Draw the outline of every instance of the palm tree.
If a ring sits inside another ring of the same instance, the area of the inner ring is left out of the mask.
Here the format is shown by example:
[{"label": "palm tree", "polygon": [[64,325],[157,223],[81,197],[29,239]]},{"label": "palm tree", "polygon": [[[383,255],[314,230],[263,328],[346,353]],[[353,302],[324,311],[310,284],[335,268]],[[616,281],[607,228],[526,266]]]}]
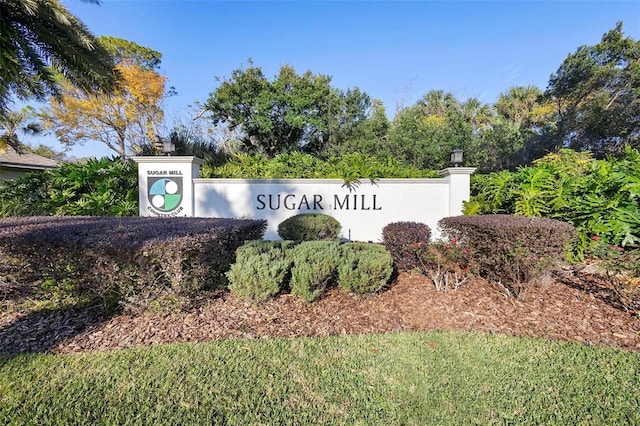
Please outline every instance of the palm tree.
[{"label": "palm tree", "polygon": [[[76,86],[88,92],[102,91],[110,92],[117,87],[119,77],[110,54],[98,41],[83,23],[66,9],[58,0],[0,0],[0,115],[6,115],[13,95],[21,99],[33,98],[43,100],[50,95],[60,95],[60,75]],[[99,4],[99,0],[80,0],[88,3]]]},{"label": "palm tree", "polygon": [[510,88],[506,93],[501,94],[495,104],[495,108],[500,116],[516,123],[522,127],[529,127],[532,120],[532,113],[539,104],[539,100],[542,94],[541,90],[534,86],[518,86]]},{"label": "palm tree", "polygon": [[490,106],[486,104],[482,104],[477,98],[469,98],[460,105],[461,112],[466,122],[471,124],[475,132],[479,132],[487,128],[492,124],[494,117]]},{"label": "palm tree", "polygon": [[19,130],[24,134],[31,134],[35,135],[40,133],[42,129],[38,122],[31,121],[34,112],[29,108],[25,108],[19,111],[8,111],[0,116],[0,153],[8,146],[19,152],[22,150],[23,146],[18,136]]},{"label": "palm tree", "polygon": [[431,90],[418,101],[418,104],[423,108],[425,115],[432,115],[438,117],[444,117],[449,110],[457,110],[459,107],[459,102],[452,93],[441,90]]}]

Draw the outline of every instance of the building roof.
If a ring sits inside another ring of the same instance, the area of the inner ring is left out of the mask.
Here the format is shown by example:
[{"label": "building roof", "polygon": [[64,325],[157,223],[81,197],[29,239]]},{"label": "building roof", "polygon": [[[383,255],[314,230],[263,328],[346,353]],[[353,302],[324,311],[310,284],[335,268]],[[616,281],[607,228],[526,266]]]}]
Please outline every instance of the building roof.
[{"label": "building roof", "polygon": [[53,168],[60,166],[57,161],[35,154],[26,152],[20,153],[11,147],[8,147],[6,151],[0,153],[0,167],[4,167],[19,168],[39,170]]}]

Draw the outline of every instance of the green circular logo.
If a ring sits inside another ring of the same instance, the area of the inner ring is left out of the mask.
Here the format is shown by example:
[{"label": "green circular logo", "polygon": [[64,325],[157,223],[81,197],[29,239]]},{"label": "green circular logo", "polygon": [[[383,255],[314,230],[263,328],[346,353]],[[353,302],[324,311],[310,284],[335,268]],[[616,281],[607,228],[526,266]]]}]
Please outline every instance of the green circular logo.
[{"label": "green circular logo", "polygon": [[151,205],[157,210],[163,212],[170,212],[176,209],[180,204],[182,200],[182,178],[163,178],[151,178],[148,183],[149,187],[148,194],[148,198]]}]

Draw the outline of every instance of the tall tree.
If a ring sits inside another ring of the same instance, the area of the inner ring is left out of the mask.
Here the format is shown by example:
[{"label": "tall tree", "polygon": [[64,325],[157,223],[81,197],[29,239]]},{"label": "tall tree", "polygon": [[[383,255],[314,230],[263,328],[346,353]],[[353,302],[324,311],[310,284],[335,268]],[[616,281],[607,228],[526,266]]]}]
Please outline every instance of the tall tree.
[{"label": "tall tree", "polygon": [[528,164],[535,159],[544,155],[550,148],[548,134],[554,130],[554,113],[552,104],[543,98],[543,92],[535,86],[518,86],[510,88],[499,96],[493,107],[495,114],[491,124],[482,132],[478,155],[480,171],[494,171],[506,169],[513,170],[521,165]]},{"label": "tall tree", "polygon": [[232,72],[231,78],[223,80],[217,89],[209,96],[206,105],[215,125],[224,124],[232,131],[240,130],[242,144],[245,150],[251,152],[261,152],[270,157],[282,152],[294,150],[321,151],[328,145],[339,143],[358,123],[366,118],[371,102],[367,94],[355,89],[344,92],[330,86],[331,77],[307,71],[301,75],[297,74],[294,68],[288,65],[282,66],[277,76],[271,81],[265,77],[260,67],[255,67],[250,60],[249,67],[237,69]]},{"label": "tall tree", "polygon": [[490,105],[481,103],[477,98],[470,98],[460,104],[459,109],[465,121],[472,125],[474,134],[478,134],[490,127],[493,122],[494,118]]},{"label": "tall tree", "polygon": [[452,150],[462,148],[465,152],[465,164],[470,165],[477,163],[477,150],[479,133],[486,124],[490,117],[488,106],[481,104],[478,100],[471,98],[463,102],[459,101],[453,94],[439,90],[432,90],[426,94],[415,104],[398,112],[394,118],[389,133],[389,145],[391,153],[394,157],[412,166],[433,169],[440,169],[450,166],[450,155]]},{"label": "tall tree", "polygon": [[513,122],[520,126],[529,127],[537,120],[536,115],[536,111],[540,104],[539,100],[544,93],[536,86],[517,86],[509,88],[507,92],[500,94],[494,106],[497,113],[503,118]]},{"label": "tall tree", "polygon": [[19,152],[26,148],[20,138],[19,134],[39,134],[42,130],[40,124],[32,119],[34,115],[32,109],[28,107],[18,111],[8,111],[0,116],[0,152],[4,151],[7,147],[11,147]]},{"label": "tall tree", "polygon": [[582,46],[567,57],[555,73],[550,78],[548,87],[545,93],[555,104],[558,117],[558,131],[556,141],[558,147],[567,147],[577,150],[590,150],[598,157],[611,153],[620,153],[625,145],[640,147],[640,42],[623,35],[623,25],[620,21],[615,28],[604,34],[600,43],[592,46]]},{"label": "tall tree", "polygon": [[422,107],[426,116],[441,118],[444,118],[446,114],[452,110],[459,108],[460,103],[452,93],[441,90],[431,90],[424,95],[416,104]]},{"label": "tall tree", "polygon": [[[98,41],[81,21],[67,10],[58,0],[0,0],[0,115],[7,115],[13,94],[21,99],[33,98],[43,100],[50,95],[60,95],[62,91],[61,74],[68,83],[82,90],[89,92],[112,92],[117,87],[118,75],[111,55]],[[98,0],[82,0],[88,3],[100,4]]]},{"label": "tall tree", "polygon": [[[166,77],[160,75],[146,64],[139,62],[134,43],[127,42],[128,50],[120,50],[116,66],[121,76],[121,84],[117,91],[111,95],[99,94],[89,94],[68,84],[64,84],[62,97],[52,99],[48,108],[44,109],[41,114],[43,124],[47,130],[53,132],[62,144],[69,146],[78,143],[98,141],[103,143],[123,159],[130,155],[140,152],[142,145],[152,144],[161,132],[158,128],[163,120],[162,102],[165,96]],[[147,48],[140,48],[143,53],[153,52],[150,63],[159,64],[162,55]],[[111,41],[120,39],[109,38],[104,40],[105,45],[110,46]]]},{"label": "tall tree", "polygon": [[125,60],[132,64],[145,69],[157,71],[160,67],[162,56],[159,52],[144,46],[141,46],[134,42],[127,40],[110,36],[100,36],[99,40],[101,44],[115,59],[117,64]]},{"label": "tall tree", "polygon": [[346,137],[339,141],[332,141],[332,143],[326,145],[322,152],[324,157],[339,156],[351,153],[369,154],[378,157],[386,157],[390,155],[388,143],[388,135],[390,123],[386,115],[385,109],[381,101],[374,99],[372,102],[372,111],[365,120],[359,122]]}]

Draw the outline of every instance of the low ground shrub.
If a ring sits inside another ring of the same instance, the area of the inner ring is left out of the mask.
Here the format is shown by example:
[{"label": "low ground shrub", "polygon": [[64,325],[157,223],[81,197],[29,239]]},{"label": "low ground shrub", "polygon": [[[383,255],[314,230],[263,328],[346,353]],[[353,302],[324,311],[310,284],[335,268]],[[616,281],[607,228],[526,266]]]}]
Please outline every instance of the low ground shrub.
[{"label": "low ground shrub", "polygon": [[295,244],[290,241],[253,241],[238,248],[236,252],[236,261],[230,268],[226,275],[230,283],[229,288],[232,293],[253,303],[259,303],[281,292],[288,283],[291,271],[292,261],[287,252]]},{"label": "low ground shrub", "polygon": [[337,241],[309,241],[298,243],[291,241],[252,241],[238,248],[235,262],[226,274],[231,284],[229,288],[233,293],[253,303],[258,303],[278,294],[289,286],[293,294],[300,295],[306,302],[312,302],[322,295],[330,285],[336,282],[348,291],[360,294],[376,292],[387,284],[393,272],[393,259],[384,246],[366,243],[350,243],[342,244]]},{"label": "low ground shrub", "polygon": [[307,302],[312,302],[322,295],[331,284],[336,280],[338,267],[341,261],[341,255],[340,246],[337,241],[308,241],[301,243],[292,249],[290,256],[293,262],[293,267],[291,273],[291,290],[292,294],[299,295]]},{"label": "low ground shrub", "polygon": [[482,215],[478,216],[463,216],[444,218],[438,222],[444,235],[459,242],[464,245],[477,265],[480,276],[503,287],[509,293],[517,297],[534,280],[549,272],[561,261],[565,258],[571,238],[576,234],[573,226],[567,223],[551,219],[505,215]]},{"label": "low ground shrub", "polygon": [[393,258],[395,267],[401,271],[409,271],[421,266],[416,251],[416,246],[430,243],[431,229],[425,223],[411,222],[406,221],[391,223],[385,226],[382,231],[382,242]]},{"label": "low ground shrub", "polygon": [[341,245],[342,260],[338,270],[338,284],[346,290],[359,294],[374,293],[386,286],[393,273],[393,258],[383,245],[364,243],[346,243]]},{"label": "low ground shrub", "polygon": [[297,244],[295,242],[286,240],[249,240],[236,249],[235,258],[236,256],[236,262],[246,260],[247,258],[267,253],[277,257],[282,253],[284,253]]},{"label": "low ground shrub", "polygon": [[468,249],[456,239],[448,241],[437,241],[431,244],[415,244],[414,249],[420,266],[419,270],[433,281],[435,288],[439,291],[445,291],[449,289],[456,289],[469,280],[477,269]]},{"label": "low ground shrub", "polygon": [[591,240],[592,244],[585,254],[597,264],[604,275],[609,289],[613,292],[612,297],[621,307],[640,316],[640,249],[633,250],[629,250],[617,245],[610,245],[605,241],[597,236],[592,236]]},{"label": "low ground shrub", "polygon": [[325,214],[317,213],[306,213],[290,217],[278,225],[277,234],[284,240],[302,241],[323,240],[336,240],[341,230],[341,224],[333,217]]}]

